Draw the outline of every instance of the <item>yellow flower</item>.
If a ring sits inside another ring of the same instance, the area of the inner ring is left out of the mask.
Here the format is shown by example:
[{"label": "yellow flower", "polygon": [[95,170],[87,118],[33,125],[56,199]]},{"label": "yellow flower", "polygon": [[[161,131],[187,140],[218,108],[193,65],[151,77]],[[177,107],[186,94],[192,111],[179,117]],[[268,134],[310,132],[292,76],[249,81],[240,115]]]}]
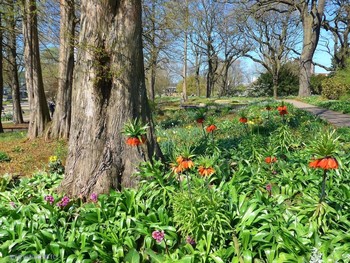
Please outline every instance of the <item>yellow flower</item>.
[{"label": "yellow flower", "polygon": [[58,160],[57,156],[50,156],[49,158],[49,162],[52,163],[56,162]]},{"label": "yellow flower", "polygon": [[250,125],[254,125],[254,123],[255,122],[251,121],[246,122]]}]

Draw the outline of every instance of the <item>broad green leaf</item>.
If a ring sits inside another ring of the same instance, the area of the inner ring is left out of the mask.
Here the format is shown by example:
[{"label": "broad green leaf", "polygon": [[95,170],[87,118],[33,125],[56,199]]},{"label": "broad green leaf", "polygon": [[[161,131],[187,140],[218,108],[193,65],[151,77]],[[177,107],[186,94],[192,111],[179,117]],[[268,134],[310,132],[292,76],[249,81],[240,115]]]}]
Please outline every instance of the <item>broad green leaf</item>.
[{"label": "broad green leaf", "polygon": [[133,248],[131,249],[130,250],[125,257],[125,261],[129,263],[139,263],[140,261],[140,256],[138,252],[137,253],[136,249]]}]

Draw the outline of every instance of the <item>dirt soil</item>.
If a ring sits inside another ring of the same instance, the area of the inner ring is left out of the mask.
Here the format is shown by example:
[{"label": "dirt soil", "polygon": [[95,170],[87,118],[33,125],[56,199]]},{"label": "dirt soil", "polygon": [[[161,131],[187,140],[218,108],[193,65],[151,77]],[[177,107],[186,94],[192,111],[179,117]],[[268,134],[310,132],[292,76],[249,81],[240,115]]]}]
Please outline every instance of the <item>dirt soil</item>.
[{"label": "dirt soil", "polygon": [[55,155],[59,157],[64,162],[67,151],[66,147],[67,143],[62,140],[56,140],[48,141],[42,138],[40,138],[33,140],[28,140],[26,137],[26,131],[17,131],[15,132],[5,132],[5,134],[0,134],[0,151],[5,153],[12,159],[8,162],[0,162],[0,176],[7,173],[22,176],[30,176],[34,173],[40,170],[47,170],[48,167],[49,157]]}]

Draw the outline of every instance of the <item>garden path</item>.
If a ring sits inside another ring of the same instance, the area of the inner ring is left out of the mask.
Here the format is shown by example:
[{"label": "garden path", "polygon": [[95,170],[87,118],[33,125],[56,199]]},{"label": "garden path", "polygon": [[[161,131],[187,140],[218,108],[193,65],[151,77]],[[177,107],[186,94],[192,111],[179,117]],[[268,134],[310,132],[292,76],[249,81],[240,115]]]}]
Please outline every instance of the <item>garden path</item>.
[{"label": "garden path", "polygon": [[337,127],[350,127],[350,116],[349,114],[345,114],[338,112],[319,107],[302,102],[295,100],[287,99],[282,101],[292,104],[294,107],[307,111]]}]

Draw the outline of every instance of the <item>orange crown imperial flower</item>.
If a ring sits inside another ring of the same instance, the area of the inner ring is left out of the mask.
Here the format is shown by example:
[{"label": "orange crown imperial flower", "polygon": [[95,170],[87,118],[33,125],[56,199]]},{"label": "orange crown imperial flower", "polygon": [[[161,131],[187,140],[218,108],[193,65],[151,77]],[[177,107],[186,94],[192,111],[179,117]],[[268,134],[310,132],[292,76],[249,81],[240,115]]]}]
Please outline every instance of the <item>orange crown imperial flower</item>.
[{"label": "orange crown imperial flower", "polygon": [[214,131],[218,128],[216,126],[212,124],[213,125],[208,126],[206,129],[207,132],[209,133]]},{"label": "orange crown imperial flower", "polygon": [[131,146],[137,146],[141,144],[145,143],[146,139],[143,135],[141,139],[140,139],[136,137],[131,137],[127,138],[126,143],[127,144]]},{"label": "orange crown imperial flower", "polygon": [[181,163],[181,167],[184,169],[190,169],[195,166],[194,165],[194,164],[192,160],[190,159],[184,159]]},{"label": "orange crown imperial flower", "polygon": [[336,159],[332,157],[324,157],[326,158],[322,158],[314,160],[309,163],[309,167],[312,168],[320,168],[326,170],[334,169],[338,169],[338,163]]},{"label": "orange crown imperial flower", "polygon": [[196,122],[200,124],[204,123],[204,118],[198,118],[197,117]]},{"label": "orange crown imperial flower", "polygon": [[[176,161],[178,165],[177,167],[177,171],[182,172],[183,170],[190,169],[193,167],[194,167],[194,165],[193,161],[189,158],[185,158],[181,156],[177,157]],[[174,169],[175,165],[173,165],[173,170],[175,173]]]},{"label": "orange crown imperial flower", "polygon": [[239,122],[243,123],[247,123],[247,121],[248,121],[246,117],[241,117],[239,120]]},{"label": "orange crown imperial flower", "polygon": [[205,168],[204,166],[200,166],[198,169],[199,174],[204,177],[206,177],[210,176],[215,173],[215,170],[211,167]]},{"label": "orange crown imperial flower", "polygon": [[278,106],[277,109],[279,111],[287,111],[287,106],[283,105],[284,106]]},{"label": "orange crown imperial flower", "polygon": [[183,172],[183,169],[181,165],[177,165],[172,163],[171,166],[172,173],[173,172],[177,174],[179,174]]},{"label": "orange crown imperial flower", "polygon": [[280,111],[279,112],[279,113],[281,116],[289,113],[288,112],[287,110],[282,110]]},{"label": "orange crown imperial flower", "polygon": [[275,157],[269,157],[271,156],[265,158],[265,162],[269,164],[272,163],[276,162],[277,160],[277,158]]}]

